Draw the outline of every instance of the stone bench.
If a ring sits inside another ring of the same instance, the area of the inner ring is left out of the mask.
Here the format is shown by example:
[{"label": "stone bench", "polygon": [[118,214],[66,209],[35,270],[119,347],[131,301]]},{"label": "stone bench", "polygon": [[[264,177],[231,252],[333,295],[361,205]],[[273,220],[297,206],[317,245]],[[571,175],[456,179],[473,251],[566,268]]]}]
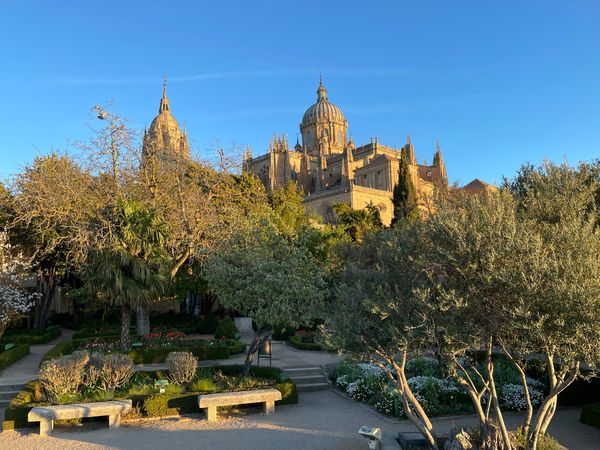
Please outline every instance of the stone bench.
[{"label": "stone bench", "polygon": [[28,415],[28,422],[40,422],[40,436],[46,436],[52,432],[54,420],[78,419],[92,417],[108,416],[110,429],[119,427],[121,415],[131,410],[132,406],[132,400],[111,400],[113,401],[60,405],[42,406],[31,409]]},{"label": "stone bench", "polygon": [[201,409],[206,409],[207,421],[213,421],[217,420],[217,407],[222,406],[231,406],[243,404],[263,403],[263,410],[265,414],[270,414],[274,413],[275,406],[275,402],[282,399],[281,391],[271,388],[257,390],[209,394],[202,394],[198,396],[198,404]]}]

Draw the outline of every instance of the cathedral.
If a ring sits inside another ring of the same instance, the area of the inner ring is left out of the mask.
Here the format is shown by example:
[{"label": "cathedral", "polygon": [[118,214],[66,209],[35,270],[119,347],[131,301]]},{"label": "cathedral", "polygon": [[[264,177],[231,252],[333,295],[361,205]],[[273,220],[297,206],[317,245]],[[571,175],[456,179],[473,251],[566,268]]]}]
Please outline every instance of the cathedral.
[{"label": "cathedral", "polygon": [[[297,140],[291,149],[285,135],[274,135],[269,144],[268,153],[254,158],[249,149],[244,156],[243,170],[257,175],[269,193],[291,181],[296,181],[305,193],[304,204],[308,210],[321,216],[326,220],[333,219],[333,205],[343,202],[356,209],[361,209],[372,203],[379,208],[384,224],[389,225],[393,217],[392,192],[398,178],[401,150],[407,152],[413,184],[416,189],[420,207],[425,210],[429,209],[435,189],[448,187],[446,169],[439,144],[434,153],[431,165],[417,163],[414,148],[409,138],[402,150],[379,144],[378,138],[371,138],[369,143],[357,147],[348,134],[348,123],[339,107],[329,101],[327,91],[321,78],[317,93],[317,101],[306,110],[300,124],[302,143]],[[472,193],[484,191],[493,187],[477,179],[461,189]]]},{"label": "cathedral", "polygon": [[154,159],[159,161],[166,162],[176,159],[189,159],[190,153],[186,130],[181,131],[178,123],[171,113],[166,88],[166,79],[163,85],[163,92],[159,108],[159,113],[152,121],[149,129],[144,131],[142,143],[142,162],[147,163]]},{"label": "cathedral", "polygon": [[[357,147],[348,133],[348,123],[341,109],[329,100],[327,91],[321,78],[317,92],[317,101],[306,110],[300,124],[301,144],[297,138],[295,145],[291,148],[285,135],[274,135],[270,140],[267,153],[253,158],[250,148],[243,154],[243,170],[256,176],[260,179],[269,193],[292,181],[298,183],[305,195],[303,201],[307,209],[321,216],[326,220],[333,220],[333,206],[343,202],[359,210],[370,204],[377,206],[384,224],[389,225],[393,216],[392,191],[398,180],[399,163],[402,149],[407,153],[413,184],[416,188],[419,205],[424,211],[429,210],[435,189],[448,187],[448,180],[441,150],[438,145],[433,155],[432,164],[418,164],[410,137],[400,150],[380,144],[377,136],[365,144]],[[185,127],[182,132],[178,123],[171,113],[165,82],[158,113],[143,136],[142,163],[148,165],[155,161],[164,167],[190,158],[190,150]],[[476,179],[460,189],[470,193],[482,192],[494,188],[488,184]]]}]

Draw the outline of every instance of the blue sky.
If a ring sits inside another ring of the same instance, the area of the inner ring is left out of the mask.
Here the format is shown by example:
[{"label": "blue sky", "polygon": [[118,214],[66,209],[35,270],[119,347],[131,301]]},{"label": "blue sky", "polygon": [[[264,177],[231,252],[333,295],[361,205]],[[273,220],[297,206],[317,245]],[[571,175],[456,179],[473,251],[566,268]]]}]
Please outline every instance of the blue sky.
[{"label": "blue sky", "polygon": [[410,133],[419,161],[431,161],[436,141],[440,142],[451,180],[466,183],[476,177],[494,183],[512,174],[525,162],[539,163],[544,157],[573,163],[600,157],[600,3],[596,1],[358,1],[225,1],[221,2],[169,1],[0,1],[0,30],[2,105],[0,109],[0,176],[5,177],[18,171],[38,154],[70,148],[72,142],[88,137],[92,105],[114,100],[113,111],[130,119],[133,127],[141,129],[157,114],[164,73],[168,75],[171,110],[181,124],[185,123],[193,148],[206,158],[217,140],[224,147],[252,145],[254,155],[263,154],[274,131],[287,133],[294,142],[303,111],[315,101],[319,72],[323,73],[330,100],[343,109],[355,142],[364,143],[377,135],[381,143],[402,146]]}]

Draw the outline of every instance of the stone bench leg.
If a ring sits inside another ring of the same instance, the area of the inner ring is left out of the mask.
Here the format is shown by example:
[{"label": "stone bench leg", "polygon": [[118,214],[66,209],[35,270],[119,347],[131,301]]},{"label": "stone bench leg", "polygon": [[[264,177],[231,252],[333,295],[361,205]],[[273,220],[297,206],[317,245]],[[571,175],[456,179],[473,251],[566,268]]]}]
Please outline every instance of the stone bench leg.
[{"label": "stone bench leg", "polygon": [[264,414],[269,415],[274,413],[275,409],[275,402],[273,401],[267,401],[263,403],[263,408]]},{"label": "stone bench leg", "polygon": [[212,406],[207,408],[206,409],[207,421],[216,421],[217,419],[217,408],[216,406]]},{"label": "stone bench leg", "polygon": [[39,432],[40,436],[46,436],[50,435],[53,429],[53,420],[40,420],[40,425]]},{"label": "stone bench leg", "polygon": [[114,415],[109,415],[108,418],[108,422],[109,428],[118,428],[120,425],[121,414],[116,414]]}]

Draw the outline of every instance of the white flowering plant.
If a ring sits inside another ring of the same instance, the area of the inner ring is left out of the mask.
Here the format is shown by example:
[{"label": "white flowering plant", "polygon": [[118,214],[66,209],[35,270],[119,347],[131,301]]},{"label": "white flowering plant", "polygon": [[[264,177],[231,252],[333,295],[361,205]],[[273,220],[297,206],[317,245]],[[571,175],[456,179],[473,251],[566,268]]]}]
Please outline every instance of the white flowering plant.
[{"label": "white flowering plant", "polygon": [[21,252],[9,243],[6,232],[0,232],[0,338],[9,325],[27,314],[40,294],[36,292],[31,291],[25,287],[32,275],[31,265]]}]

